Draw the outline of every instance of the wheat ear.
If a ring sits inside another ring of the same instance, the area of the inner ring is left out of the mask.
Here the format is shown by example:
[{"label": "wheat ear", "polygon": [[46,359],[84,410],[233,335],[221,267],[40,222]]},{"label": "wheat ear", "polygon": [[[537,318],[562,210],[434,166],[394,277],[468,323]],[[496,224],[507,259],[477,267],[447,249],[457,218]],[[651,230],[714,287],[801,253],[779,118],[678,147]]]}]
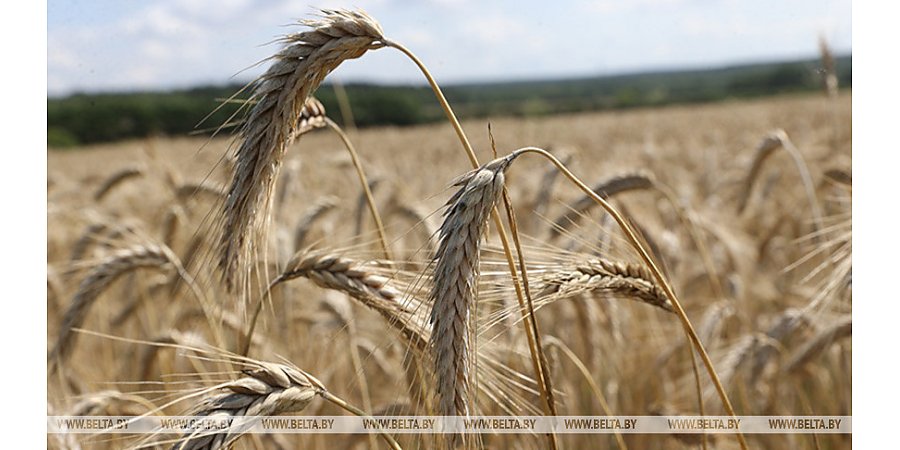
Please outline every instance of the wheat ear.
[{"label": "wheat ear", "polygon": [[81,326],[87,318],[89,310],[99,296],[116,280],[122,275],[141,268],[150,268],[163,269],[177,265],[177,258],[166,246],[144,243],[128,248],[116,251],[96,265],[80,284],[69,307],[64,315],[57,340],[47,359],[51,364],[51,371],[56,368],[56,363],[62,363],[71,353],[77,336],[72,330]]},{"label": "wheat ear", "polygon": [[475,372],[472,366],[470,344],[473,332],[471,328],[477,293],[476,288],[479,270],[481,240],[486,228],[488,217],[501,196],[504,183],[504,173],[511,161],[507,157],[496,160],[457,179],[453,185],[460,188],[449,200],[444,220],[439,231],[439,244],[435,256],[433,284],[430,297],[433,303],[430,320],[433,325],[431,341],[437,385],[439,414],[445,416],[468,415],[471,411],[469,395],[470,378]]},{"label": "wheat ear", "polygon": [[365,264],[346,258],[333,255],[317,254],[296,254],[288,264],[284,272],[272,282],[273,286],[292,279],[302,277],[310,279],[319,286],[343,292],[365,303],[378,303],[382,305],[378,309],[386,308],[404,310],[400,303],[401,293],[389,285],[387,278],[367,270]]},{"label": "wheat ear", "polygon": [[327,196],[320,199],[307,210],[299,221],[294,233],[294,241],[293,246],[295,251],[299,251],[304,247],[307,237],[315,224],[338,205],[337,198],[331,196]]},{"label": "wheat ear", "polygon": [[411,348],[421,351],[425,350],[427,342],[427,332],[416,319],[410,309],[400,302],[401,292],[389,285],[388,279],[371,271],[365,264],[348,258],[318,253],[306,253],[300,252],[289,261],[283,273],[271,282],[268,291],[257,301],[246,336],[243,355],[249,350],[249,340],[253,334],[264,299],[270,290],[279,284],[298,278],[307,278],[320,287],[345,293],[368,308],[375,311],[388,321],[389,325],[402,334]]},{"label": "wheat ear", "polygon": [[663,290],[654,280],[650,271],[643,265],[608,260],[601,258],[594,258],[561,270],[549,273],[543,280],[545,287],[538,296],[543,299],[560,297],[564,298],[587,292],[605,292],[633,298],[663,309],[668,312],[674,312],[671,302]]},{"label": "wheat ear", "polygon": [[[204,399],[195,409],[191,415],[211,417],[247,417],[268,416],[301,411],[323,390],[319,381],[311,381],[311,376],[297,369],[279,364],[261,364],[258,368],[244,372],[245,376],[222,386],[224,393],[214,395]],[[198,431],[182,437],[171,449],[175,450],[228,449],[241,435],[241,429],[218,433]]]},{"label": "wheat ear", "polygon": [[[651,189],[654,185],[654,179],[651,173],[637,172],[613,176],[598,183],[592,191],[602,198],[607,199],[618,194],[631,191]],[[559,236],[561,232],[567,225],[575,223],[589,210],[597,204],[590,195],[584,195],[565,213],[555,219],[550,230],[550,238],[552,239]]]},{"label": "wheat ear", "polygon": [[793,353],[788,361],[782,368],[782,373],[791,373],[800,369],[810,362],[818,355],[829,348],[832,344],[844,338],[849,337],[852,333],[852,323],[851,316],[849,314],[840,318],[818,333],[801,347]]},{"label": "wheat ear", "polygon": [[362,56],[366,51],[381,46],[383,31],[375,20],[362,11],[323,10],[320,19],[302,21],[312,30],[286,35],[280,40],[286,46],[271,58],[274,63],[253,85],[255,89],[250,99],[255,103],[239,133],[242,141],[236,152],[236,160],[230,185],[220,219],[219,264],[227,290],[232,290],[237,283],[246,288],[253,253],[259,245],[257,240],[264,235],[272,201],[273,190],[286,147],[297,136],[303,125],[299,119],[307,100],[328,74],[344,61]]},{"label": "wheat ear", "polygon": [[311,96],[305,100],[298,117],[296,128],[293,133],[289,138],[289,142],[295,140],[306,133],[326,126],[326,111],[324,106],[319,100]]},{"label": "wheat ear", "polygon": [[783,129],[777,129],[764,138],[758,146],[751,167],[743,184],[743,188],[738,206],[738,214],[743,213],[748,204],[755,181],[761,171],[763,164],[767,158],[780,148],[788,153],[795,165],[799,174],[813,215],[815,230],[817,231],[823,228],[823,213],[816,194],[808,167],[800,152]]},{"label": "wheat ear", "polygon": [[[590,196],[612,216],[624,233],[628,241],[635,249],[671,302],[674,310],[682,323],[684,331],[700,355],[724,406],[730,416],[737,417],[708,354],[668,281],[636,234],[633,228],[625,219],[622,214],[604,199],[595,193],[556,158],[545,150],[535,147],[525,147],[516,150],[507,157],[515,158],[524,153],[535,153],[547,159],[554,165],[574,184],[584,193]],[[747,450],[748,446],[743,435],[739,432],[736,436],[742,450]]]},{"label": "wheat ear", "polygon": [[129,167],[116,172],[107,178],[95,192],[93,196],[94,200],[99,202],[117,186],[130,179],[142,176],[145,173],[139,168],[133,167]]},{"label": "wheat ear", "polygon": [[[433,76],[421,60],[410,50],[398,42],[387,40],[382,40],[383,45],[395,48],[413,61],[426,79],[443,111],[454,130],[474,170],[479,167],[479,162],[474,150],[453,110]],[[524,312],[526,302],[525,295],[519,281],[518,272],[506,230],[498,211],[494,209],[491,213],[491,218],[497,229],[507,262],[508,268],[515,288],[517,300]],[[533,368],[538,379],[542,397],[546,403],[548,413],[553,411],[552,394],[544,382],[540,353],[542,349],[537,344],[531,328],[527,323],[523,323],[526,333]],[[552,450],[556,450],[559,446],[553,433],[548,435],[548,442]],[[531,322],[534,317],[528,316],[524,322]]]},{"label": "wheat ear", "polygon": [[[319,380],[302,370],[288,365],[262,362],[247,359],[242,362],[251,366],[250,370],[244,370],[244,377],[220,386],[224,393],[216,394],[205,399],[195,408],[192,415],[211,417],[236,417],[249,418],[299,412],[306,408],[315,397],[321,397],[354,414],[367,416],[364,412],[329,392]],[[222,432],[210,432],[198,431],[182,437],[171,449],[175,450],[213,450],[230,448],[242,435],[244,431],[239,428]],[[380,433],[392,449],[401,449],[396,441],[388,435]]]}]

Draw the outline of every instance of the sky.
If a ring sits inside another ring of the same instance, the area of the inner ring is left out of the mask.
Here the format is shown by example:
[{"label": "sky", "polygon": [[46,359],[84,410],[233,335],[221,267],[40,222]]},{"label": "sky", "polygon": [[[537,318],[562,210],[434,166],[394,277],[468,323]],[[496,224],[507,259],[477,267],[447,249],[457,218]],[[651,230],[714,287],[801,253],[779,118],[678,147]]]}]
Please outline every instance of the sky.
[{"label": "sky", "polygon": [[[470,82],[591,76],[664,69],[716,67],[730,64],[817,56],[817,38],[823,35],[837,54],[851,53],[851,0],[545,0],[541,1],[443,0],[317,0],[313,2],[280,0],[49,0],[47,4],[47,92],[52,96],[83,92],[171,89],[249,80],[265,71],[265,66],[250,67],[277,51],[276,37],[301,29],[296,20],[314,15],[317,8],[360,7],[379,20],[387,36],[415,51],[442,84]],[[416,68],[395,49],[382,49],[341,65],[331,76],[343,82],[423,83]]]}]

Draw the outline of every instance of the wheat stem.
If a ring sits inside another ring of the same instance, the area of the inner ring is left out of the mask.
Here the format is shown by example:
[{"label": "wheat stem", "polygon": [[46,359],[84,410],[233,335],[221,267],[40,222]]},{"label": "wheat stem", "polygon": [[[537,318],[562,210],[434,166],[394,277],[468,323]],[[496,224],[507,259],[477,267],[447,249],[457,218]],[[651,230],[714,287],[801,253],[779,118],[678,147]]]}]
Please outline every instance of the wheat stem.
[{"label": "wheat stem", "polygon": [[[665,292],[681,321],[684,329],[692,343],[700,354],[709,375],[713,382],[723,404],[730,416],[736,416],[733,408],[709,356],[692,325],[674,291],[647,250],[640,242],[634,230],[619,212],[610,204],[591,190],[588,186],[572,173],[557,159],[547,151],[536,147],[524,147],[513,152],[509,157],[515,157],[527,153],[535,153],[548,159],[574,184],[586,194],[590,196],[612,216],[624,233],[629,242],[639,254]],[[737,438],[742,449],[747,450],[747,444],[742,433],[737,433]]]},{"label": "wheat stem", "polygon": [[[543,345],[541,341],[541,333],[536,319],[533,298],[530,288],[525,260],[519,237],[517,223],[515,213],[510,201],[508,192],[504,186],[503,195],[503,199],[505,210],[506,210],[511,233],[520,265],[522,285],[525,296],[527,309],[521,312],[524,317],[529,317],[528,323],[534,336],[535,345],[538,353],[538,358],[541,363],[540,367],[542,382],[547,394],[547,413],[553,416],[558,416],[553,393],[553,389],[546,357],[543,351]],[[553,434],[550,439],[554,439]]]},{"label": "wheat stem", "polygon": [[[382,39],[381,42],[386,46],[395,48],[403,53],[415,63],[427,80],[447,118],[453,127],[473,167],[476,168],[480,166],[479,162],[469,141],[457,118],[439,86],[422,61],[412,52],[402,45],[389,39]],[[519,284],[515,260],[512,255],[507,234],[499,214],[495,208],[492,212],[492,220],[497,228],[509,269],[520,307],[524,310],[525,301],[523,292]],[[541,394],[547,404],[550,405],[550,395],[543,381],[541,363],[532,330],[528,325],[526,321],[535,319],[526,317],[523,325],[525,329],[534,371],[539,383]],[[550,447],[555,450],[558,446],[554,438],[550,438]]]},{"label": "wheat stem", "polygon": [[385,259],[391,260],[392,258],[382,220],[370,189],[368,181],[364,171],[358,154],[349,138],[343,130],[331,119],[326,117],[325,122],[341,139],[349,153],[361,185],[371,214],[376,226],[380,242]]},{"label": "wheat stem", "polygon": [[[369,414],[330,392],[326,390],[320,394],[322,398],[351,413],[360,417],[371,418]],[[382,431],[377,431],[380,436],[385,440],[392,449],[399,450],[403,450],[392,436]]]},{"label": "wheat stem", "polygon": [[[559,348],[570,360],[574,364],[588,384],[598,401],[604,413],[608,416],[613,416],[612,411],[601,388],[597,384],[585,363],[571,350],[571,348],[562,341],[552,336],[547,339],[547,344]],[[627,450],[627,446],[620,432],[613,433],[618,446],[622,450]]]}]

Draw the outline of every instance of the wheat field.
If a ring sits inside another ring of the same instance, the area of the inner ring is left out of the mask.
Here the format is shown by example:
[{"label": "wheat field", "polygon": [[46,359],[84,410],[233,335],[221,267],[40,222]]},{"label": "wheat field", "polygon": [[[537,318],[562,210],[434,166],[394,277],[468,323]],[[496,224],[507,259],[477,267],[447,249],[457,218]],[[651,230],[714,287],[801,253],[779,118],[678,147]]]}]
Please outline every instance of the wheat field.
[{"label": "wheat field", "polygon": [[[47,321],[48,415],[235,414],[372,415],[679,415],[835,415],[851,415],[851,94],[847,91],[611,112],[463,121],[462,125],[482,166],[474,171],[453,128],[444,123],[404,128],[372,128],[346,132],[358,156],[351,154],[326,118],[340,113],[301,107],[328,71],[306,55],[306,66],[281,68],[279,73],[304,73],[277,86],[299,85],[285,110],[255,109],[236,137],[161,137],[48,152]],[[475,437],[416,435],[219,435],[195,439],[174,435],[47,436],[50,448],[438,448],[456,446],[495,448],[850,448],[850,435],[708,435],[486,435]],[[348,27],[327,65],[393,44],[375,27]],[[538,154],[513,151],[532,146],[547,150],[611,206],[606,210]],[[273,77],[258,85],[257,105],[266,105]]]}]

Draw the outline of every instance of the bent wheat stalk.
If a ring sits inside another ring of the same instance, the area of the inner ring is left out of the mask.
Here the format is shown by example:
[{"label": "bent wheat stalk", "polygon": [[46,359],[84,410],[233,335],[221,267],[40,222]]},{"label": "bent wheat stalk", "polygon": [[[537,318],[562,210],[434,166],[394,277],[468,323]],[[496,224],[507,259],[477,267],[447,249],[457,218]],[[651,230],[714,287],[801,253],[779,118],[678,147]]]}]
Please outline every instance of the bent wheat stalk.
[{"label": "bent wheat stalk", "polygon": [[803,367],[824,351],[828,349],[831,345],[841,339],[848,337],[852,334],[852,321],[849,314],[840,318],[818,333],[801,347],[793,353],[788,361],[782,369],[782,373],[791,373],[798,370]]},{"label": "bent wheat stalk", "polygon": [[[379,235],[380,243],[386,259],[392,259],[383,223],[371,191],[373,183],[368,182],[361,160],[349,137],[339,125],[326,116],[325,107],[316,99],[310,96],[302,109],[296,137],[314,129],[328,127],[338,135],[348,152],[363,190],[363,201],[368,207]],[[361,223],[361,214],[357,223]],[[356,233],[359,234],[359,226]],[[284,197],[283,192],[280,198]]]},{"label": "bent wheat stalk", "polygon": [[105,180],[95,192],[93,197],[95,201],[100,201],[117,186],[130,179],[142,176],[145,173],[139,168],[131,167],[129,168],[125,168],[115,173]]},{"label": "bent wheat stalk", "polygon": [[[368,417],[369,416],[328,391],[320,381],[311,375],[297,368],[282,364],[250,361],[251,369],[243,371],[245,377],[224,384],[218,387],[226,392],[203,399],[193,412],[194,416],[251,418],[262,416],[270,416],[301,411],[307,407],[316,396],[321,397],[353,413]],[[246,431],[239,427],[222,432],[200,430],[184,436],[173,446],[173,450],[213,450],[230,448]],[[399,444],[390,436],[384,433],[379,433],[392,449],[400,449]]]},{"label": "bent wheat stalk", "polygon": [[748,204],[753,186],[766,159],[780,148],[784,149],[790,156],[796,167],[801,179],[813,215],[815,231],[823,229],[823,213],[815,192],[815,188],[807,165],[800,152],[783,129],[777,129],[764,138],[757,148],[753,162],[744,183],[738,207],[738,214],[742,213]]},{"label": "bent wheat stalk", "polygon": [[[652,190],[663,196],[671,205],[689,234],[697,249],[714,293],[717,298],[724,298],[724,292],[721,285],[718,272],[713,262],[704,237],[700,235],[692,209],[684,202],[680,200],[678,196],[670,187],[656,179],[652,173],[644,171],[614,176],[599,183],[592,189],[594,193],[605,200],[621,193],[643,190]],[[597,204],[590,195],[584,195],[572,206],[570,210],[556,219],[550,229],[550,240],[554,239],[560,236],[567,224],[574,224],[588,211]],[[638,229],[638,235],[648,239],[648,235],[635,225]],[[652,242],[648,241],[649,246],[653,247]],[[627,215],[623,208],[621,212]]]},{"label": "bent wheat stalk", "polygon": [[392,259],[383,223],[376,204],[358,154],[349,138],[339,126],[329,118],[325,117],[325,122],[341,139],[348,151],[360,182],[371,215],[377,230],[384,257],[387,259]]},{"label": "bent wheat stalk", "polygon": [[326,76],[344,61],[360,57],[369,50],[383,46],[383,30],[375,20],[362,11],[324,10],[320,19],[301,21],[312,30],[286,35],[281,40],[286,46],[272,57],[273,62],[269,69],[251,85],[254,89],[251,99],[254,103],[247,120],[238,132],[242,141],[236,152],[236,160],[228,193],[219,218],[221,230],[218,247],[220,267],[226,288],[233,292],[235,285],[248,288],[250,264],[259,245],[257,240],[265,234],[269,219],[274,187],[286,147],[302,128],[298,120],[308,97],[315,91]]},{"label": "bent wheat stalk", "polygon": [[264,300],[275,286],[296,278],[307,278],[320,287],[345,293],[365,306],[378,312],[395,330],[399,331],[414,349],[424,351],[427,345],[427,337],[407,307],[400,303],[402,293],[388,284],[388,279],[369,270],[366,265],[348,258],[318,253],[306,253],[300,252],[293,257],[282,274],[273,280],[264,294],[257,300],[242,349],[242,354],[246,355],[249,350],[250,339],[252,338]]},{"label": "bent wheat stalk", "polygon": [[[635,231],[620,213],[609,203],[595,193],[551,154],[545,150],[535,147],[525,147],[514,151],[506,158],[513,159],[525,153],[535,153],[546,158],[553,164],[574,184],[586,194],[589,195],[613,217],[634,249],[638,252],[641,258],[650,270],[652,274],[670,300],[675,311],[682,323],[685,332],[700,356],[722,402],[729,415],[736,416],[734,410],[721,382],[718,377],[708,354],[668,281],[645,247],[641,244]],[[742,433],[738,433],[737,437],[740,445],[743,450],[748,448]]]},{"label": "bent wheat stalk", "polygon": [[177,265],[177,258],[167,247],[146,243],[114,252],[93,268],[86,278],[82,280],[64,316],[56,342],[48,357],[48,361],[51,365],[51,373],[55,370],[58,364],[65,362],[74,347],[77,336],[73,331],[84,323],[92,306],[97,298],[115,281],[121,276],[141,268],[153,268],[159,270],[163,270]]},{"label": "bent wheat stalk", "polygon": [[[382,44],[396,49],[405,55],[418,67],[430,86],[437,100],[454,130],[473,168],[479,168],[480,164],[471,144],[453,110],[436,81],[422,61],[411,51],[401,44],[388,39],[383,39]],[[530,322],[534,320],[533,315],[526,315],[523,322],[534,372],[539,384],[541,395],[545,402],[547,412],[552,414],[554,407],[551,394],[544,379],[544,371],[542,367],[541,347],[537,345],[533,330],[535,326]],[[507,233],[499,213],[495,208],[491,213],[493,223],[497,229],[513,284],[516,292],[516,297],[522,311],[527,311],[525,295],[519,282],[518,271],[515,259],[512,253]],[[549,446],[554,450],[559,447],[554,434],[549,434],[548,439]]]},{"label": "bent wheat stalk", "polygon": [[320,199],[308,209],[298,223],[294,233],[294,237],[293,246],[295,251],[299,251],[304,247],[307,237],[315,224],[338,205],[337,198],[331,196],[327,196]]},{"label": "bent wheat stalk", "polygon": [[[576,367],[584,378],[592,391],[605,415],[609,416],[613,415],[612,411],[601,388],[597,384],[588,368],[574,352],[561,340],[553,336],[549,336],[546,340],[546,345],[559,348]],[[621,434],[619,433],[613,433],[620,450],[627,450],[627,446]]]},{"label": "bent wheat stalk", "polygon": [[671,301],[666,295],[664,291],[653,279],[653,275],[644,265],[613,261],[600,258],[594,258],[578,264],[572,267],[549,273],[543,280],[545,288],[539,293],[539,297],[568,297],[586,292],[608,292],[627,297],[631,297],[660,308],[668,312],[674,312]]},{"label": "bent wheat stalk", "polygon": [[[638,172],[636,173],[628,173],[614,176],[597,184],[592,190],[603,199],[607,199],[620,193],[639,190],[644,190],[652,188],[654,184],[654,180],[651,173]],[[557,237],[561,234],[561,230],[565,229],[567,224],[576,223],[584,214],[596,204],[591,196],[585,195],[566,212],[553,221],[553,225],[550,229],[550,238],[552,239]],[[552,171],[558,173],[558,171]]]}]

